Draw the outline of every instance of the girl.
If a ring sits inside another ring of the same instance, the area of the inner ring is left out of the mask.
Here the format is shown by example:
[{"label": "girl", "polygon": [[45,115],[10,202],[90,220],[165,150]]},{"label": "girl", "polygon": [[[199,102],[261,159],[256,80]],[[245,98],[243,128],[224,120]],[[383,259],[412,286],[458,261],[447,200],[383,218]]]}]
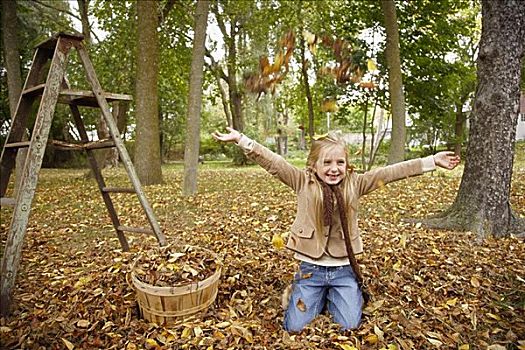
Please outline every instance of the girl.
[{"label": "girl", "polygon": [[314,141],[307,159],[306,170],[301,170],[288,163],[285,159],[232,128],[227,128],[228,133],[213,132],[213,137],[217,140],[225,142],[234,142],[243,149],[246,155],[295,191],[297,195],[297,212],[286,247],[295,252],[295,258],[300,261],[299,270],[295,277],[289,302],[284,318],[284,329],[290,332],[299,332],[326,307],[336,322],[340,324],[343,330],[357,328],[361,319],[363,303],[362,277],[355,259],[354,254],[362,253],[363,247],[357,224],[357,213],[358,201],[360,197],[390,182],[417,175],[433,170],[438,166],[452,171],[458,164],[461,159],[452,152],[441,152],[425,158],[410,160],[357,175],[349,165],[346,145],[342,139],[334,135],[325,136]]}]

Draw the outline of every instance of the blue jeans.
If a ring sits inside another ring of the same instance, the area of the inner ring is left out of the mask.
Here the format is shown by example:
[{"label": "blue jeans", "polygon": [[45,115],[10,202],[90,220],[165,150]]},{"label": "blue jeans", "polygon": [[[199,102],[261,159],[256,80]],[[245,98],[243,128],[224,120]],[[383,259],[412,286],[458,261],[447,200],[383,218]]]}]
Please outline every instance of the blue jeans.
[{"label": "blue jeans", "polygon": [[299,271],[296,273],[289,305],[284,317],[284,330],[291,332],[299,332],[318,315],[322,312],[325,305],[335,321],[341,325],[343,330],[352,329],[359,327],[362,314],[363,298],[354,273],[350,265],[331,267],[321,266],[305,262],[301,262]]}]

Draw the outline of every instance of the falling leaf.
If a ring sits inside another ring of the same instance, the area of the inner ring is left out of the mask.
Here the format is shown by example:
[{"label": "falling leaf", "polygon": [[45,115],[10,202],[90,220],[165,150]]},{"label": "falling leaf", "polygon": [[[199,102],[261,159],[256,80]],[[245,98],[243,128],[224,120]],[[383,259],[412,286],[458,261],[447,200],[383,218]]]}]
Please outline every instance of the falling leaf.
[{"label": "falling leaf", "polygon": [[299,298],[296,305],[298,309],[302,312],[306,312],[306,308],[307,309],[305,304],[302,299]]},{"label": "falling leaf", "polygon": [[73,350],[75,346],[69,341],[67,339],[63,338],[61,338],[61,339],[68,349],[69,350]]},{"label": "falling leaf", "polygon": [[377,67],[375,63],[372,59],[368,59],[367,64],[368,71],[373,72],[371,71],[376,71],[377,69]]},{"label": "falling leaf", "polygon": [[338,107],[336,101],[331,99],[327,99],[329,100],[325,100],[322,102],[321,109],[324,113],[325,112],[333,113],[338,111]]},{"label": "falling leaf", "polygon": [[362,82],[358,85],[361,87],[367,89],[374,89],[376,86],[374,82],[370,81],[366,82]]}]

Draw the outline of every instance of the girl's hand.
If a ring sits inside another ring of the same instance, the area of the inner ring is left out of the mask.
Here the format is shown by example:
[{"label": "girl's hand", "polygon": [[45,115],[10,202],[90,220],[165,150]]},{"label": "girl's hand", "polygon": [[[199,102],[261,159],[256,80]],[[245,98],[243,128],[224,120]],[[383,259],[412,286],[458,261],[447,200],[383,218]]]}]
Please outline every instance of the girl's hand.
[{"label": "girl's hand", "polygon": [[227,131],[229,131],[229,133],[221,133],[217,131],[213,132],[212,135],[217,141],[228,142],[234,142],[238,143],[242,135],[241,133],[240,133],[236,130],[230,127],[226,127]]},{"label": "girl's hand", "polygon": [[459,156],[454,154],[454,152],[448,151],[442,151],[444,152],[439,152],[434,155],[434,159],[436,166],[437,166],[450,170],[454,169],[460,162],[460,158]]}]

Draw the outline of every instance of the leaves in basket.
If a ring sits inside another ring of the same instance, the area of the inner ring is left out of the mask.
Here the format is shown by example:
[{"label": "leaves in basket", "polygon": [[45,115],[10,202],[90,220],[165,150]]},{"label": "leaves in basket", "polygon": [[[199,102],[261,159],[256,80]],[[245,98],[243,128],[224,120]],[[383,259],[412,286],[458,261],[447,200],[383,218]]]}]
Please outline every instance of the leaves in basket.
[{"label": "leaves in basket", "polygon": [[140,281],[154,286],[163,287],[170,287],[184,285],[204,280],[212,275],[217,270],[217,263],[214,257],[209,253],[203,250],[187,247],[181,252],[177,252],[155,249],[149,250],[139,257],[133,269],[134,274]]}]

